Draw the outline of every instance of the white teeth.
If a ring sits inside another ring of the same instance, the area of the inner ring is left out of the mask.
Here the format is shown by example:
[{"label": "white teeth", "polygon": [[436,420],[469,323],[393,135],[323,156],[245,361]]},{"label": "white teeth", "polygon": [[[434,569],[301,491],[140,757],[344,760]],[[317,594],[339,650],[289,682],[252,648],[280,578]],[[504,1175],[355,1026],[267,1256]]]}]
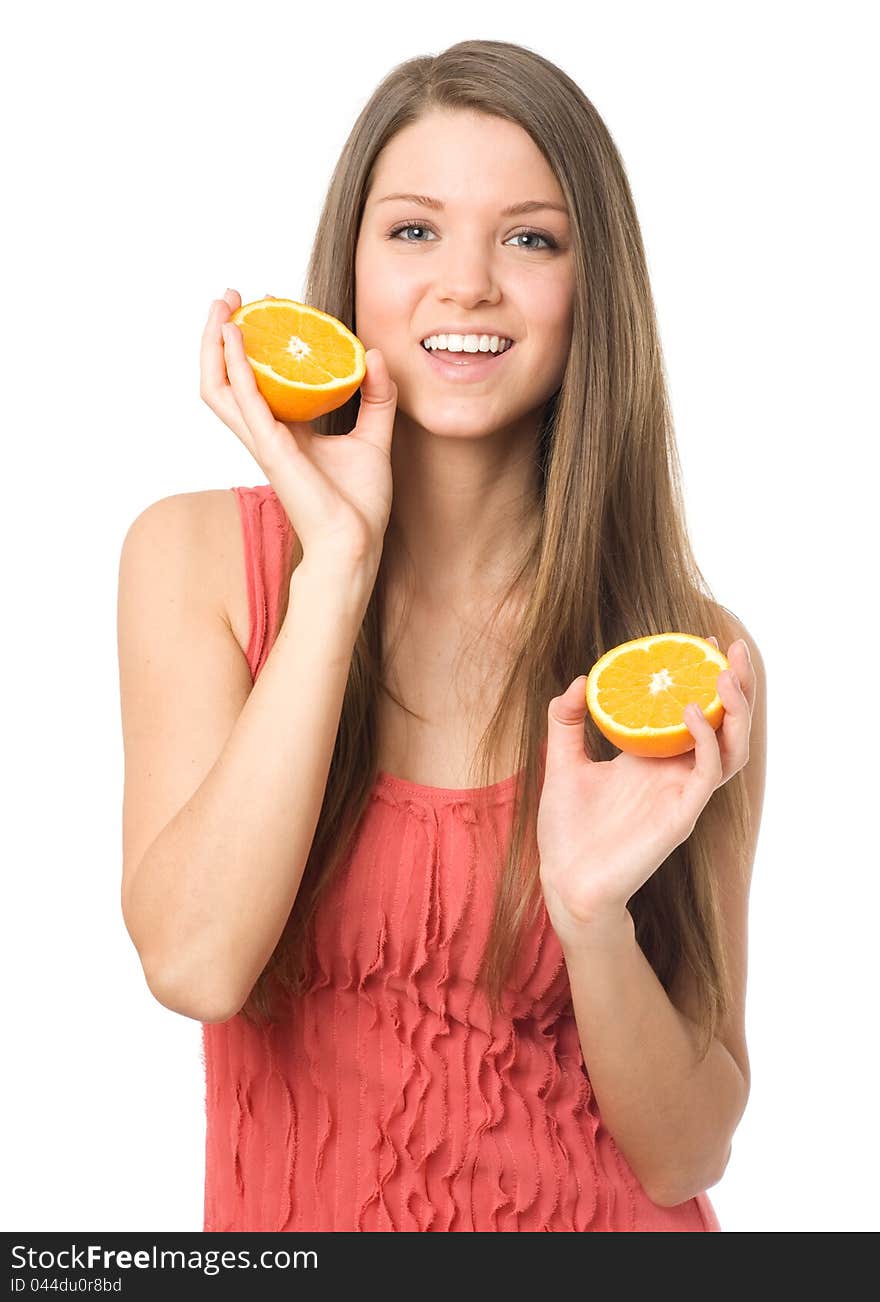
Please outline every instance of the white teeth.
[{"label": "white teeth", "polygon": [[512,341],[503,337],[471,334],[467,335],[443,334],[429,337],[422,341],[422,346],[431,351],[470,352],[483,352],[502,353],[512,346]]}]

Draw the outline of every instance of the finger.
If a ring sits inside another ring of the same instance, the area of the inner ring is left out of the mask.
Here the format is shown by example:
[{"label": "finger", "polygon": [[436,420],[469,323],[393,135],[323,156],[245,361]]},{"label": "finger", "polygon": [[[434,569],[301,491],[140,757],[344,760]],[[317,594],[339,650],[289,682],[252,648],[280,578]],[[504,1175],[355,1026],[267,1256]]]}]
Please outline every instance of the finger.
[{"label": "finger", "polygon": [[684,711],[684,722],[695,739],[695,761],[693,773],[694,779],[700,790],[713,790],[722,781],[723,767],[716,732],[698,704],[691,701]]},{"label": "finger", "polygon": [[[754,701],[755,676],[752,666],[747,644],[744,639],[737,639],[728,650],[727,658],[740,683],[742,694],[752,708]],[[710,636],[706,640],[714,644],[716,648],[720,650],[718,642],[714,636]]]},{"label": "finger", "polygon": [[225,365],[221,329],[222,325],[229,320],[232,311],[227,300],[224,298],[212,301],[203,333],[200,356],[200,367],[204,396],[210,392],[218,393],[228,382]]},{"label": "finger", "polygon": [[360,390],[361,399],[359,412],[353,434],[382,449],[388,453],[391,447],[398,392],[396,383],[392,379],[383,355],[379,349],[371,348],[366,351],[367,371]]},{"label": "finger", "polygon": [[255,436],[273,434],[276,421],[265,399],[258,389],[253,369],[246,356],[242,332],[238,326],[227,321],[221,327],[224,350],[225,366],[231,388],[244,421],[249,431]]},{"label": "finger", "polygon": [[253,448],[250,435],[228,379],[222,329],[231,312],[229,301],[224,298],[212,302],[203,334],[200,355],[201,397],[241,440],[253,455]]},{"label": "finger", "polygon": [[716,735],[722,768],[722,782],[746,763],[748,755],[751,715],[750,705],[737,681],[735,671],[728,670],[719,675],[717,686],[725,713]]},{"label": "finger", "polygon": [[584,725],[587,710],[585,689],[587,680],[586,675],[581,675],[571,683],[561,695],[552,699],[548,707],[548,722],[546,772],[551,776],[555,770],[564,770],[575,762],[583,762],[585,758]]},{"label": "finger", "polygon": [[756,679],[747,644],[744,639],[739,638],[728,649],[727,658],[739,682],[742,695],[751,710],[754,703],[756,684]]}]

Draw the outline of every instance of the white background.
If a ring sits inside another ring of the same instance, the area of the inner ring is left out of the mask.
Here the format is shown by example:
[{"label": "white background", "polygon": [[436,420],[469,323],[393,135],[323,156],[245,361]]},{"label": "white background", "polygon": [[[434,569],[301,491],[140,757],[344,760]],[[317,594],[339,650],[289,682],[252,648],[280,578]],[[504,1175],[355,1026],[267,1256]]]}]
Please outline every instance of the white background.
[{"label": "white background", "polygon": [[557,5],[371,5],[330,13],[323,6],[212,2],[17,7],[7,22],[1,91],[5,140],[2,266],[4,655],[6,783],[3,951],[7,1011],[2,1226],[14,1230],[201,1230],[205,1109],[198,1026],[152,1000],[119,911],[123,758],[115,639],[118,556],[128,524],[153,500],[179,492],[266,482],[257,464],[198,397],[198,346],[209,303],[231,284],[249,301],[266,293],[299,298],[314,227],[340,147],[374,87],[396,63],[471,38],[517,41],[552,59],[580,84],[606,122],[624,158],[644,235],[669,373],[696,558],[718,598],[739,615],[764,655],[769,677],[769,773],[752,896],[748,1023],[753,1089],[726,1175],[709,1193],[725,1231],[860,1231],[880,1229],[876,1195],[877,642],[876,591],[877,298],[876,104],[867,4],[584,3],[578,27]]}]

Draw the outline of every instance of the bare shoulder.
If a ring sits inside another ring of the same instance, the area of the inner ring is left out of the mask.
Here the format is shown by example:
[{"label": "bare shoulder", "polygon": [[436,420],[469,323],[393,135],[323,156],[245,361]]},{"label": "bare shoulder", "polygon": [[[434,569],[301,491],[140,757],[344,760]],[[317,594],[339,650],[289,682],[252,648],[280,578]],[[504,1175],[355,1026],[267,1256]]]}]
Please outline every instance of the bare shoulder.
[{"label": "bare shoulder", "polygon": [[751,665],[750,681],[744,685],[751,715],[749,760],[745,769],[745,780],[752,808],[753,818],[756,825],[760,818],[766,777],[767,749],[767,670],[764,657],[753,632],[732,612],[722,608],[725,617],[723,624],[727,637],[726,643],[718,639],[722,650],[726,655],[735,640],[742,639],[748,648]]},{"label": "bare shoulder", "polygon": [[212,570],[219,610],[236,638],[242,650],[246,655],[250,633],[250,619],[247,596],[247,579],[245,567],[243,533],[238,501],[233,489],[217,489],[191,494],[200,501],[196,508],[203,520],[204,538],[211,549],[205,563],[207,571]]},{"label": "bare shoulder", "polygon": [[726,655],[735,641],[742,639],[748,648],[751,664],[751,680],[746,687],[751,716],[750,735],[750,760],[746,768],[746,784],[749,789],[751,802],[759,818],[765,781],[767,737],[767,669],[761,649],[754,634],[734,612],[721,605],[713,604],[716,625],[711,631],[717,638],[720,650]]},{"label": "bare shoulder", "polygon": [[133,520],[123,541],[119,564],[118,607],[119,684],[125,767],[123,814],[123,908],[125,912],[138,865],[152,842],[202,782],[218,758],[254,686],[247,658],[229,627],[225,610],[230,545],[224,511],[225,491],[176,494],[153,502]]},{"label": "bare shoulder", "polygon": [[726,655],[734,641],[742,639],[748,647],[758,683],[762,688],[766,681],[766,670],[761,650],[754,635],[741,619],[726,607],[713,602],[713,613],[717,624],[709,631],[717,637],[720,650]]},{"label": "bare shoulder", "polygon": [[241,525],[237,499],[232,489],[210,489],[174,494],[157,500],[144,509],[132,524],[130,531],[149,531],[151,548],[156,548],[157,558],[179,571],[184,570],[190,578],[189,590],[202,596],[229,628],[246,654],[249,635],[249,618]]}]

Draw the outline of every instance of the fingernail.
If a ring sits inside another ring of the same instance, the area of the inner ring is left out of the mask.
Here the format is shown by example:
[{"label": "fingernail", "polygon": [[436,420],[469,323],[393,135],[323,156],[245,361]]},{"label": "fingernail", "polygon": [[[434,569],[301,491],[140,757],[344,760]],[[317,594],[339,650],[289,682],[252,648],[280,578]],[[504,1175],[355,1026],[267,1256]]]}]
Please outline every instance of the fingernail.
[{"label": "fingernail", "polygon": [[741,684],[738,676],[732,669],[729,673],[729,677],[733,684],[737,689],[741,690]]}]

